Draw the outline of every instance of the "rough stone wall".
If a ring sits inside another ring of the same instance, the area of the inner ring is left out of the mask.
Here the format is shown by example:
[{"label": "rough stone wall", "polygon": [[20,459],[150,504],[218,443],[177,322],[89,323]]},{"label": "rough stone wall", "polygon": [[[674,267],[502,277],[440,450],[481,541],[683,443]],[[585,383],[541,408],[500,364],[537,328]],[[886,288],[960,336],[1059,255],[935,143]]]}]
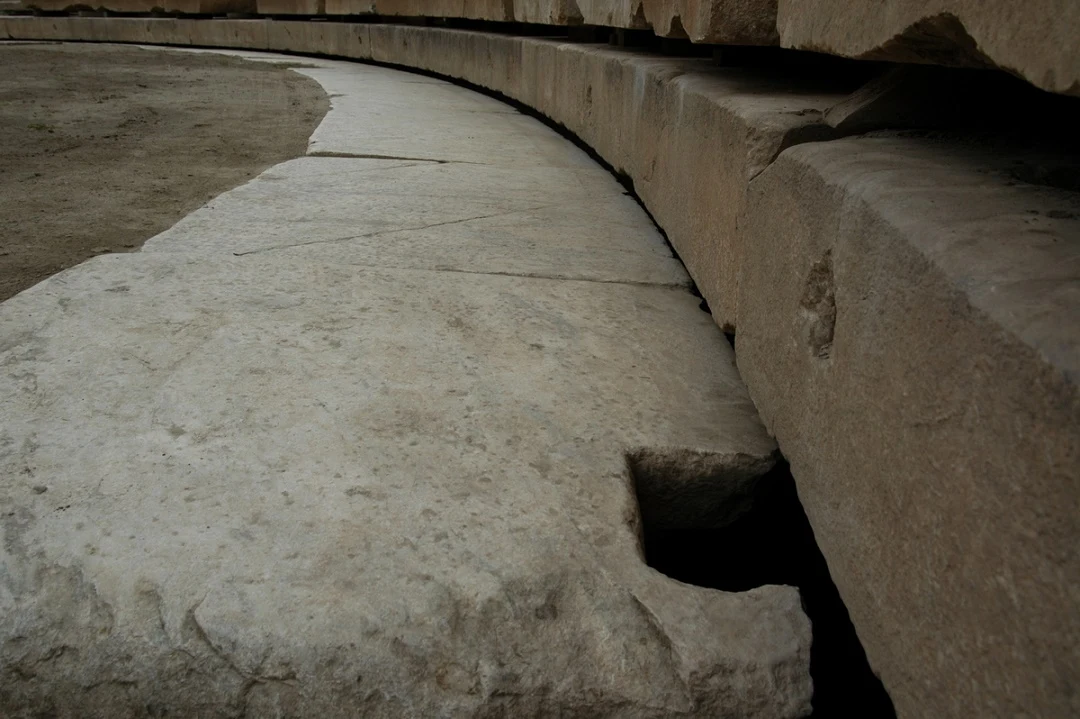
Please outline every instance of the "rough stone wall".
[{"label": "rough stone wall", "polygon": [[[26,7],[52,12],[91,8],[119,13],[144,14],[156,12],[203,15],[222,15],[234,13],[254,13],[256,9],[256,0],[95,0],[91,3],[78,0],[27,0],[22,4]],[[289,6],[289,12],[300,12],[295,8],[302,4],[306,7],[314,7],[323,0],[272,0],[278,7]]]},{"label": "rough stone wall", "polygon": [[1075,192],[1053,179],[1061,158],[1040,158],[952,139],[858,138],[833,141],[821,114],[844,95],[788,85],[773,72],[711,68],[706,63],[548,40],[420,27],[334,23],[58,18],[0,18],[0,37],[148,42],[325,53],[421,68],[475,83],[521,101],[569,128],[635,183],[638,193],[678,249],[723,326],[737,328],[738,363],[763,416],[791,462],[801,496],[872,663],[882,675],[901,716],[1065,716],[1077,714],[1079,577],[1077,503],[1080,492],[1080,402],[1077,397],[1078,353],[1080,210]]},{"label": "rough stone wall", "polygon": [[[1041,0],[1023,5],[1005,0],[888,0],[878,3],[854,3],[843,0],[187,0],[97,0],[92,7],[120,13],[147,13],[155,10],[194,14],[258,13],[270,15],[353,15],[376,14],[389,17],[445,18],[495,22],[520,22],[562,26],[587,25],[650,31],[659,37],[687,39],[695,43],[742,45],[774,45],[862,59],[1004,69],[1047,91],[1080,96],[1080,4],[1071,0]],[[87,5],[73,0],[25,0],[26,5],[51,12]]]},{"label": "rough stone wall", "polygon": [[1080,96],[1080,4],[1072,0],[1038,0],[1022,3],[1005,0],[891,0],[881,3],[855,3],[844,0],[779,0],[778,25],[782,46],[866,59],[982,67],[996,66],[1014,73],[1046,91]]},{"label": "rough stone wall", "polygon": [[777,7],[775,0],[644,0],[645,17],[655,33],[663,37],[680,38],[684,37],[695,43],[722,43],[742,45],[771,45],[777,43],[776,21]]}]

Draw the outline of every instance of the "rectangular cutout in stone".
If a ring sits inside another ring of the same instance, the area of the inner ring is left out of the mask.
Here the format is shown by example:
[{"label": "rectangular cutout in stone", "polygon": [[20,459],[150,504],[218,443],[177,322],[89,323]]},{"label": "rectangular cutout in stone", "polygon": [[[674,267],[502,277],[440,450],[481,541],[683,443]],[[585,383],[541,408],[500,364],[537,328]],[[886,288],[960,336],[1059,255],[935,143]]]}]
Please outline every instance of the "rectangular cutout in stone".
[{"label": "rectangular cutout in stone", "polygon": [[[737,593],[770,584],[798,586],[813,629],[810,670],[815,687],[812,718],[856,716],[881,719],[896,717],[891,699],[871,667],[813,535],[813,531],[799,501],[793,477],[783,459],[749,489],[744,477],[737,477],[730,513],[701,506],[699,512],[730,520],[707,528],[695,521],[682,526],[672,518],[671,506],[651,506],[659,500],[664,504],[680,493],[678,486],[665,493],[656,491],[657,478],[650,465],[639,465],[634,454],[628,459],[641,509],[644,557],[650,567],[684,583]],[[694,503],[694,496],[679,496],[674,504],[683,507]],[[681,482],[690,494],[701,488],[701,483]],[[714,490],[696,498],[703,505],[719,492]]]}]

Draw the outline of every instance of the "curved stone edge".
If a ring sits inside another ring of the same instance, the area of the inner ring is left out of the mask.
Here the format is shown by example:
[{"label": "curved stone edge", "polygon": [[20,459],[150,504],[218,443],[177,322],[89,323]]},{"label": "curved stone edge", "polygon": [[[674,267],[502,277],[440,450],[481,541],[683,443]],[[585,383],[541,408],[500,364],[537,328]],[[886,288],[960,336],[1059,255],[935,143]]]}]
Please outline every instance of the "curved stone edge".
[{"label": "curved stone edge", "polygon": [[830,81],[811,88],[779,71],[748,68],[719,68],[703,59],[676,59],[601,46],[461,30],[391,25],[292,21],[99,18],[6,18],[0,19],[0,36],[28,39],[61,39],[235,48],[317,54],[379,62],[429,71],[494,91],[531,108],[563,126],[596,151],[615,171],[631,178],[636,191],[681,256],[721,327],[735,329],[737,272],[741,250],[737,218],[744,208],[748,181],[762,171],[785,146],[837,135],[824,121],[824,111],[847,96]]},{"label": "curved stone edge", "polygon": [[[526,104],[571,129],[619,171],[625,172],[685,260],[723,327],[738,327],[739,363],[755,401],[793,466],[803,500],[860,635],[904,716],[931,705],[952,713],[956,696],[981,706],[986,716],[1005,716],[1015,700],[1056,714],[1072,699],[1060,690],[1080,674],[1067,640],[1075,639],[1076,503],[1080,451],[1074,318],[1080,315],[1068,251],[1080,241],[1065,193],[996,176],[994,152],[956,157],[958,143],[917,144],[915,175],[930,178],[914,191],[904,173],[877,173],[868,196],[859,174],[835,174],[805,158],[832,151],[855,162],[868,150],[865,139],[795,145],[829,136],[819,116],[837,97],[778,90],[774,79],[696,63],[555,41],[433,28],[300,22],[8,18],[0,21],[0,36],[231,47],[334,55],[418,68],[467,81]],[[942,238],[965,226],[967,200],[937,173],[952,160],[990,188],[980,201],[991,208],[1005,188],[1037,203],[1054,222],[1042,228],[1044,243],[1013,246],[1014,226],[1002,225],[957,263],[921,243],[927,230]],[[993,302],[995,284],[1012,261],[1022,270],[1011,290]],[[912,149],[902,144],[873,154],[887,169]],[[1039,314],[1047,276],[1061,279],[1049,313]],[[910,211],[928,197],[948,212]],[[850,208],[860,203],[864,214],[852,230]],[[833,372],[845,346],[854,354]],[[933,603],[911,598],[925,588]],[[1028,332],[1026,320],[1049,319]]]},{"label": "curved stone edge", "polygon": [[90,0],[24,0],[25,6],[51,12],[90,7],[117,13],[258,14],[273,16],[369,16],[423,19],[433,18],[494,23],[521,23],[558,26],[590,26],[647,31],[657,36],[705,44],[780,46],[859,59],[974,67],[991,67],[1009,71],[1043,90],[1080,97],[1080,45],[1074,41],[1080,30],[1080,5],[1070,0],[1041,0],[1021,6],[1010,0],[936,0],[932,2],[891,0],[881,3],[853,3],[848,0],[471,0],[463,3],[458,0]]}]

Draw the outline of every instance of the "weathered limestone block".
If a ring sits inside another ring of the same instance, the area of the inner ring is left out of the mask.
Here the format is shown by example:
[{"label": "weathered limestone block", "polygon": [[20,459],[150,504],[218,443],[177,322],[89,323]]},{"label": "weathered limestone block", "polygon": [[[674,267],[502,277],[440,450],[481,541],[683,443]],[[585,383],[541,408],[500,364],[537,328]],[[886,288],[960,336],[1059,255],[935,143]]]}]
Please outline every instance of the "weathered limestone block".
[{"label": "weathered limestone block", "polygon": [[[734,595],[680,584],[646,567],[640,554],[625,448],[688,443],[710,453],[717,466],[737,452],[767,460],[773,445],[762,432],[718,332],[684,290],[620,284],[366,268],[271,255],[191,261],[171,253],[101,257],[0,306],[5,418],[0,472],[5,590],[0,596],[0,712],[51,705],[86,716],[193,715],[200,712],[329,717],[463,716],[700,717],[721,715],[795,718],[809,711],[809,626],[793,587],[767,587]],[[688,374],[671,374],[676,357]]]},{"label": "weathered limestone block", "polygon": [[229,13],[252,13],[256,11],[256,0],[28,0],[27,7],[48,11],[63,11],[89,7],[96,10],[103,10],[119,13],[143,13],[160,12],[209,15],[223,15]]},{"label": "weathered limestone block", "polygon": [[466,3],[459,0],[374,0],[375,12],[380,15],[395,16],[460,18],[493,21],[513,21],[513,3],[502,0],[470,0]]},{"label": "weathered limestone block", "polygon": [[791,462],[804,506],[871,661],[894,699],[900,716],[1076,716],[1080,710],[1080,658],[1080,507],[1080,198],[1075,158],[1039,156],[964,142],[883,136],[803,145],[787,150],[751,184],[739,287],[737,361],[761,414]]},{"label": "weathered limestone block", "polygon": [[421,68],[460,78],[504,93],[546,115],[578,135],[618,171],[626,173],[687,266],[720,325],[730,329],[736,323],[737,267],[743,247],[736,220],[744,205],[747,185],[785,146],[830,136],[833,131],[822,122],[823,111],[843,98],[844,92],[785,80],[779,72],[715,67],[706,61],[666,58],[627,51],[543,40],[427,28],[371,26],[373,59]]},{"label": "weathered limestone block", "polygon": [[1051,92],[1080,95],[1080,5],[1074,0],[1036,0],[1022,4],[1008,0],[889,0],[873,3],[844,0],[779,0],[777,23],[782,46],[866,59],[981,67],[994,66],[1008,70]]},{"label": "weathered limestone block", "polygon": [[256,0],[258,13],[265,15],[318,15],[326,13],[326,0]]},{"label": "weathered limestone block", "polygon": [[326,14],[331,15],[356,15],[373,14],[375,11],[375,0],[325,0],[326,5],[325,10]]},{"label": "weathered limestone block", "polygon": [[575,0],[584,24],[629,29],[649,29],[649,24],[646,18],[642,0]]},{"label": "weathered limestone block", "polygon": [[529,105],[529,92],[522,82],[522,45],[531,42],[525,38],[499,34],[394,25],[372,25],[369,30],[373,60],[412,67],[454,77],[503,94]]},{"label": "weathered limestone block", "polygon": [[304,53],[315,53],[357,59],[370,59],[370,44],[367,25],[354,23],[286,21],[279,20],[269,24],[267,28],[267,49],[278,51]]},{"label": "weathered limestone block", "polygon": [[[135,253],[96,257],[0,304],[0,635],[0,716],[191,716],[655,718],[729,716],[792,719],[810,712],[810,626],[795,588],[773,585],[733,594],[682,584],[646,566],[635,480],[646,482],[649,508],[677,526],[721,525],[746,508],[749,485],[776,462],[775,450],[737,373],[731,348],[687,289],[687,278],[645,213],[607,172],[558,134],[498,102],[435,79],[316,58],[297,69],[321,82],[335,102],[310,142],[313,155],[282,164],[214,200]],[[288,34],[288,43],[333,41],[312,29]],[[194,38],[192,23],[167,22],[180,42]],[[274,21],[267,37],[273,42],[300,23]]]},{"label": "weathered limestone block", "polygon": [[[559,25],[576,24],[582,21],[574,0],[470,0],[464,3],[459,0],[327,0],[327,13],[332,14],[358,14],[364,12],[371,12],[386,16],[394,16],[473,19],[493,22],[518,22]],[[370,9],[357,9],[367,5]]]},{"label": "weathered limestone block", "polygon": [[257,0],[163,0],[162,4],[164,11],[187,14],[222,15],[233,13],[252,13],[257,11]]},{"label": "weathered limestone block", "polygon": [[577,0],[513,0],[514,18],[517,22],[557,25],[577,25],[583,23]]},{"label": "weathered limestone block", "polygon": [[217,19],[212,22],[193,20],[150,20],[148,29],[153,31],[159,36],[165,36],[171,27],[171,33],[175,39],[171,44],[181,44],[185,43],[199,47],[220,47],[241,49],[262,50],[268,49],[268,34],[274,23],[261,20],[226,19]]},{"label": "weathered limestone block", "polygon": [[687,38],[695,43],[717,43],[747,45],[772,45],[778,42],[776,27],[777,5],[776,0],[644,0],[645,17],[655,33],[663,37]]}]

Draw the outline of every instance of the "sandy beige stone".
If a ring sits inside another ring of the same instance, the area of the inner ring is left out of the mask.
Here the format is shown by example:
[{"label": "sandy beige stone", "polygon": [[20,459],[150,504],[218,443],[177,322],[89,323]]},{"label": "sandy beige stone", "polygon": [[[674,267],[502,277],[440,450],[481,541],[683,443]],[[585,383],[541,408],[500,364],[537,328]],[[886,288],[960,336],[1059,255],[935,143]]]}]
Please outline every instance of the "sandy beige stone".
[{"label": "sandy beige stone", "polygon": [[325,0],[326,4],[326,13],[329,15],[356,15],[373,14],[375,11],[375,0]]},{"label": "sandy beige stone", "polygon": [[106,10],[119,13],[141,13],[160,12],[209,15],[222,15],[230,13],[251,13],[256,11],[256,0],[94,0],[87,2],[76,0],[28,0],[23,4],[27,7],[48,11],[66,11],[89,6],[98,10]]},{"label": "sandy beige stone", "polygon": [[[745,509],[750,485],[776,461],[775,450],[737,373],[731,348],[688,290],[686,276],[646,214],[587,154],[532,117],[446,81],[353,63],[308,58],[296,71],[319,81],[334,100],[303,158],[281,164],[204,206],[137,253],[101,256],[55,275],[0,305],[0,397],[5,410],[0,440],[0,714],[102,717],[542,717],[642,719],[725,716],[795,719],[810,712],[810,625],[795,587],[767,585],[735,594],[682,584],[646,566],[630,456],[653,486],[669,478],[677,487],[653,499],[669,521],[723,525]],[[708,489],[683,498],[686,473],[701,470]],[[254,61],[294,64],[293,57],[240,54]]]},{"label": "sandy beige stone", "polygon": [[459,0],[374,0],[375,12],[381,15],[393,16],[463,18],[501,22],[513,20],[513,3],[502,0],[478,0],[466,2]]},{"label": "sandy beige stone", "polygon": [[370,58],[368,26],[363,24],[328,22],[278,21],[272,22],[267,28],[266,47],[271,50],[286,52],[311,53],[313,48],[320,48],[319,53],[339,57],[358,59]]},{"label": "sandy beige stone", "polygon": [[[1022,173],[1009,179],[985,151],[897,138],[869,138],[792,146],[822,133],[821,113],[845,95],[756,92],[760,80],[717,69],[698,76],[695,63],[536,39],[429,28],[372,25],[369,48],[373,58],[457,77],[506,94],[569,127],[619,170],[629,173],[649,209],[669,232],[723,325],[737,324],[743,375],[792,463],[815,528],[869,652],[904,716],[1076,714],[1076,577],[1077,415],[1075,351],[1075,195],[1046,185],[1068,179],[1051,158],[1034,163],[1018,156]],[[258,47],[260,31],[242,23],[38,18],[0,18],[0,36],[45,39],[103,39]],[[734,201],[750,208],[727,216]]]},{"label": "sandy beige stone", "polygon": [[[269,24],[273,44],[258,45],[259,37],[238,38],[238,30],[250,34],[246,21],[189,22],[140,20],[147,25],[121,27],[128,20],[59,19],[57,33],[94,32],[109,40],[154,31],[159,38],[170,32],[175,43],[266,48],[299,52],[328,52],[326,42],[334,42],[333,54],[415,67],[468,81],[516,99],[572,130],[618,171],[629,176],[639,194],[678,251],[721,326],[729,330],[736,325],[737,269],[742,248],[737,219],[744,205],[747,184],[786,146],[833,135],[822,114],[847,94],[832,82],[812,84],[790,80],[779,71],[716,67],[706,60],[668,58],[618,49],[488,33],[396,25],[363,25],[360,31],[346,29],[348,24],[324,23],[335,27],[305,29],[302,23]],[[24,27],[35,19],[10,18],[8,28]]]},{"label": "sandy beige stone", "polygon": [[1012,152],[1010,148],[884,136],[804,145],[787,150],[752,183],[745,225],[747,246],[739,286],[738,364],[763,417],[791,462],[804,506],[871,661],[889,689],[901,716],[1076,716],[1080,634],[1080,512],[1080,330],[1080,202],[1077,193],[1054,187],[1074,159]]},{"label": "sandy beige stone", "polygon": [[736,219],[744,205],[747,183],[787,145],[829,136],[832,131],[822,123],[822,112],[844,95],[828,88],[796,84],[768,71],[716,67],[705,61],[666,58],[623,50],[494,35],[396,26],[371,26],[373,59],[397,62],[465,79],[507,94],[566,126],[593,148],[618,171],[626,174],[683,259],[722,327],[733,328],[736,320],[736,271],[742,246]]},{"label": "sandy beige stone", "polygon": [[592,25],[630,29],[649,29],[649,24],[646,18],[642,0],[577,0],[577,5],[585,24]]},{"label": "sandy beige stone", "polygon": [[264,15],[318,15],[326,13],[326,0],[256,0],[257,12]]},{"label": "sandy beige stone", "polygon": [[1022,3],[1000,0],[890,0],[878,3],[864,3],[845,0],[780,0],[777,20],[782,46],[866,59],[982,67],[995,66],[1008,70],[1051,92],[1080,95],[1080,4],[1072,0],[1038,0]]},{"label": "sandy beige stone", "polygon": [[644,0],[644,10],[646,19],[656,34],[665,37],[687,38],[696,43],[714,43],[744,45],[769,45],[777,43],[776,19],[777,9],[776,0]]}]

